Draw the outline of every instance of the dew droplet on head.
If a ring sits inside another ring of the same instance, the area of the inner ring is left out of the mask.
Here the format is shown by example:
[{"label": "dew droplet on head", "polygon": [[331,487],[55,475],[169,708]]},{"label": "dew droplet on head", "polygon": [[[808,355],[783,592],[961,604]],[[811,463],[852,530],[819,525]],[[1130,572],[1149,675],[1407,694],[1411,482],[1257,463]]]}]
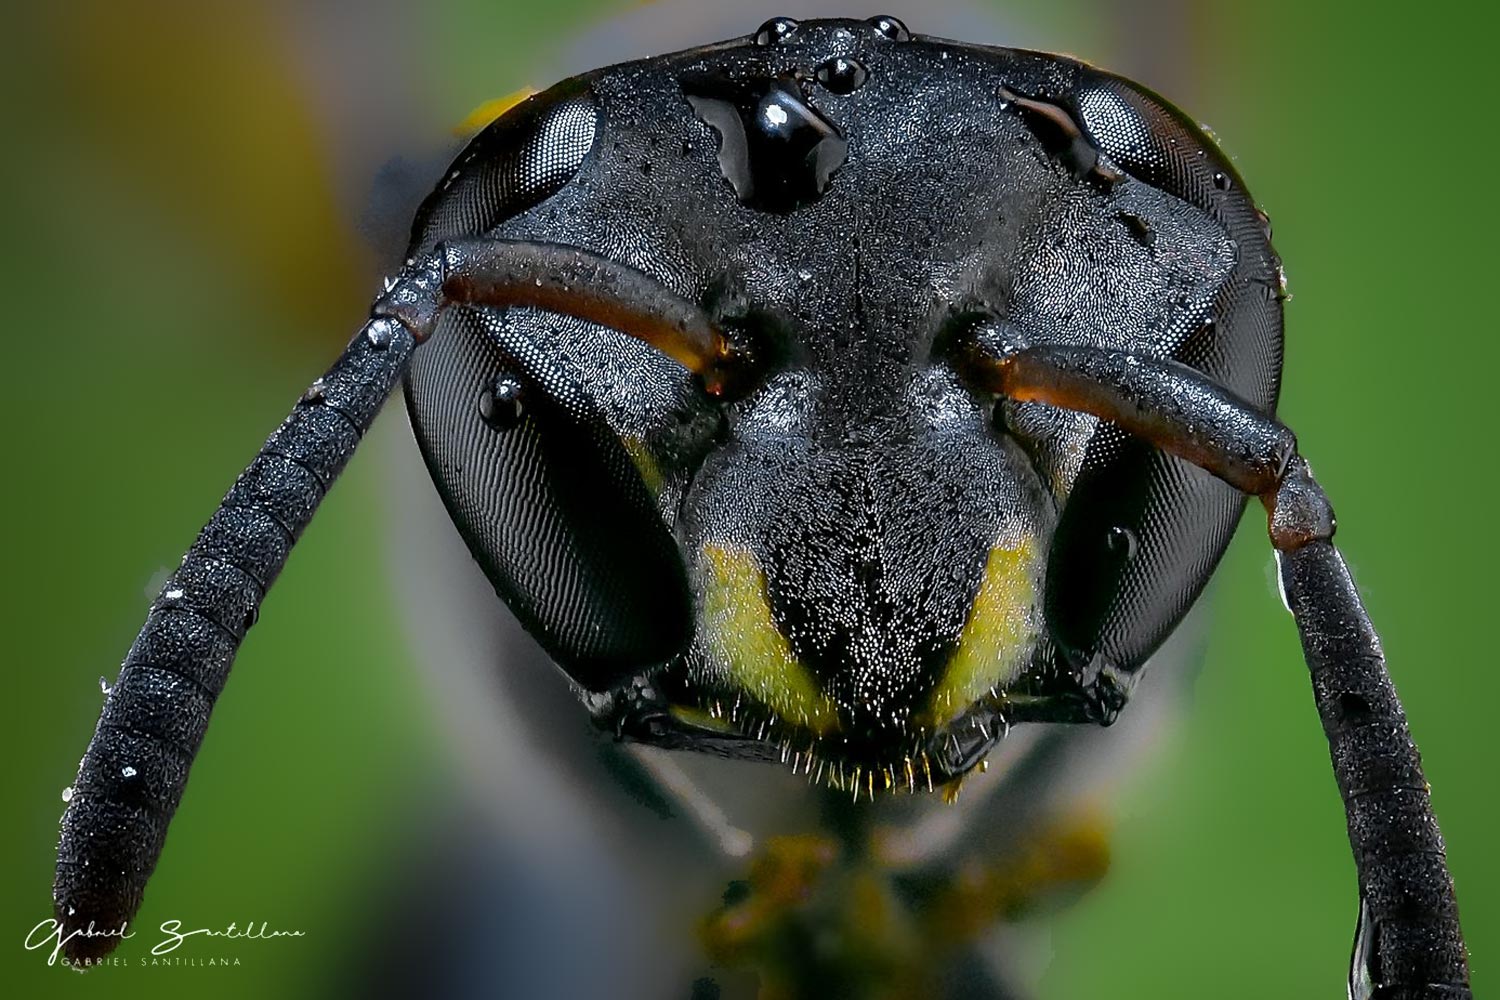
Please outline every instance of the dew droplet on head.
[{"label": "dew droplet on head", "polygon": [[1256,216],[1267,241],[1271,241],[1273,237],[1273,230],[1271,218],[1263,209],[1256,208]]},{"label": "dew droplet on head", "polygon": [[519,425],[524,414],[523,397],[523,387],[515,377],[508,374],[502,374],[484,387],[480,392],[477,403],[479,415],[486,425],[495,430],[509,430]]},{"label": "dew droplet on head", "polygon": [[[697,116],[719,134],[718,166],[742,203],[769,213],[786,214],[817,201],[828,189],[833,177],[848,157],[848,140],[811,100],[800,80],[790,74],[740,79],[714,75],[687,76],[682,82],[684,91]],[[848,66],[847,75],[825,74],[832,83],[844,87],[856,82],[859,73]]]},{"label": "dew droplet on head", "polygon": [[824,88],[837,95],[848,95],[863,87],[869,78],[868,69],[856,59],[840,56],[825,61],[816,70],[816,79]]},{"label": "dew droplet on head", "polygon": [[784,40],[796,32],[799,22],[791,17],[779,16],[770,19],[763,23],[754,35],[754,41],[757,46],[767,46]]},{"label": "dew droplet on head", "polygon": [[1282,553],[1278,550],[1273,550],[1273,556],[1275,561],[1274,576],[1277,592],[1282,605],[1288,614],[1294,614],[1287,592],[1284,579]]},{"label": "dew droplet on head", "polygon": [[377,321],[367,327],[365,335],[367,343],[374,351],[384,351],[390,346],[393,340],[393,335],[388,321]]},{"label": "dew droplet on head", "polygon": [[910,40],[911,35],[905,24],[899,19],[890,15],[879,15],[868,19],[868,22],[878,34],[890,41],[903,42]]},{"label": "dew droplet on head", "polygon": [[1122,560],[1129,560],[1136,555],[1139,543],[1136,534],[1129,528],[1122,526],[1113,526],[1108,529],[1106,537],[1106,546],[1111,553]]}]

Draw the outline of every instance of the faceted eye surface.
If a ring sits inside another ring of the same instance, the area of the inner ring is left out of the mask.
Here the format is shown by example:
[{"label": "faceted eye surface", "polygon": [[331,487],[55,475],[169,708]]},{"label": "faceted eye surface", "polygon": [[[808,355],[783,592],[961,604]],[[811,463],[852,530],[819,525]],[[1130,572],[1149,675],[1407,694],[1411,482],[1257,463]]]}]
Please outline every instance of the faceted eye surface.
[{"label": "faceted eye surface", "polygon": [[[1200,594],[1235,529],[1245,501],[1237,491],[1188,463],[1162,454],[1108,424],[1094,434],[1057,529],[1050,561],[1046,615],[1065,656],[1077,665],[1098,658],[1129,668],[1139,664],[1165,638]],[[1282,345],[1282,310],[1278,262],[1262,217],[1214,143],[1182,114],[1126,80],[1086,70],[1069,104],[1085,139],[1128,176],[1156,187],[1202,210],[1227,233],[1235,246],[1236,266],[1212,298],[1194,306],[1183,319],[1181,337],[1167,346],[1171,357],[1206,373],[1267,412],[1274,412],[1279,389]]]},{"label": "faceted eye surface", "polygon": [[[667,660],[687,644],[691,628],[687,588],[678,550],[631,454],[598,407],[589,386],[594,379],[620,377],[605,365],[598,371],[559,348],[556,329],[577,322],[534,312],[509,316],[496,311],[449,310],[429,343],[416,353],[406,386],[407,403],[421,451],[452,519],[499,595],[559,665],[584,687],[602,690],[640,668]],[[552,197],[573,179],[591,151],[597,120],[589,95],[575,91],[545,94],[501,118],[478,137],[419,215],[414,243],[419,249],[449,237],[483,234]]]},{"label": "faceted eye surface", "polygon": [[480,235],[506,219],[536,205],[561,189],[576,173],[593,146],[598,125],[598,112],[589,96],[575,84],[564,84],[518,105],[484,129],[471,142],[418,212],[413,225],[412,241],[415,248],[429,248],[440,239]]}]

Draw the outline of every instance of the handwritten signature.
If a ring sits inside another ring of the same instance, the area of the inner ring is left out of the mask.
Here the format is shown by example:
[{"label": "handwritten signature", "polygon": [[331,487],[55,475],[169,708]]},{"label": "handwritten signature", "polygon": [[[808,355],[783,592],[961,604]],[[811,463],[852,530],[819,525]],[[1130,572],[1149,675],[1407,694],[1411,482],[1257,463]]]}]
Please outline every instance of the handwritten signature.
[{"label": "handwritten signature", "polygon": [[[266,921],[250,922],[243,926],[233,922],[222,928],[205,927],[184,929],[182,920],[165,920],[158,928],[163,937],[151,949],[151,956],[169,955],[190,938],[199,937],[239,940],[269,940],[279,938],[298,938],[306,936],[305,931],[272,929]],[[80,938],[116,938],[127,941],[137,935],[126,922],[114,927],[98,928],[92,920],[86,927],[68,928],[54,917],[39,922],[27,935],[24,945],[29,952],[53,945],[46,964],[54,966],[68,942]]]}]

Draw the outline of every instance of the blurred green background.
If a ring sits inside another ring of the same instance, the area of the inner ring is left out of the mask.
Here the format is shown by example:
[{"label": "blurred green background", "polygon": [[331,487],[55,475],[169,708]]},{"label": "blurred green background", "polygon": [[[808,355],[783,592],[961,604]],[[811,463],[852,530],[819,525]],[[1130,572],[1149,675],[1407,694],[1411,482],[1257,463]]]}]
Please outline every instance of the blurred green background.
[{"label": "blurred green background", "polygon": [[[375,165],[403,155],[417,175],[457,121],[482,100],[609,60],[605,23],[633,6],[616,0],[556,0],[540,5],[458,0],[400,7],[87,2],[12,12],[2,82],[8,130],[0,187],[7,331],[5,550],[4,830],[0,832],[0,977],[10,996],[327,996],[359,948],[354,934],[413,808],[454,779],[391,589],[379,447],[357,459],[301,544],[242,655],[140,919],[146,927],[174,915],[267,920],[308,937],[235,948],[239,969],[104,969],[77,977],[21,949],[26,931],[45,917],[60,801],[99,709],[98,676],[111,678],[155,588],[244,462],[362,316],[397,227]],[[1494,94],[1488,25],[1464,5],[1054,2],[990,7],[1019,44],[1059,48],[1141,78],[1211,124],[1271,217],[1292,284],[1283,410],[1340,511],[1340,539],[1382,635],[1427,766],[1460,894],[1479,993],[1500,983],[1500,866],[1492,849],[1497,753],[1484,734],[1500,692],[1487,632],[1495,573],[1490,417],[1499,352],[1488,300],[1497,220],[1482,116]],[[1158,753],[1121,788],[1114,868],[1105,886],[1053,921],[1043,996],[1340,997],[1357,904],[1342,818],[1292,625],[1276,599],[1260,516],[1253,509],[1212,590],[1213,630],[1189,715],[1160,736]],[[394,406],[375,433],[396,448],[407,443]]]}]

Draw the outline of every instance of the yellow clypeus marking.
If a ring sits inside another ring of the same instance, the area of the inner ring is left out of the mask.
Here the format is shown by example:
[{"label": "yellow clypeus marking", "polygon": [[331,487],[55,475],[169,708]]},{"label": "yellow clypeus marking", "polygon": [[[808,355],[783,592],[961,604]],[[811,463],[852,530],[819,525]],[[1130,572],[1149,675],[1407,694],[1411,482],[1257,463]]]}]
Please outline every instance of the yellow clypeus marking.
[{"label": "yellow clypeus marking", "polygon": [[1031,646],[1035,635],[1036,573],[1034,545],[1028,539],[1015,548],[992,548],[988,557],[984,576],[956,648],[928,705],[932,723],[940,726],[1013,677]]},{"label": "yellow clypeus marking", "polygon": [[504,96],[486,101],[472,110],[453,130],[456,135],[467,136],[478,132],[524,101],[538,92],[530,87],[525,87]]},{"label": "yellow clypeus marking", "polygon": [[708,545],[702,549],[707,578],[703,590],[703,623],[705,637],[727,671],[730,680],[785,720],[822,735],[838,728],[837,708],[798,659],[772,619],[763,574],[750,553],[742,549]]}]

